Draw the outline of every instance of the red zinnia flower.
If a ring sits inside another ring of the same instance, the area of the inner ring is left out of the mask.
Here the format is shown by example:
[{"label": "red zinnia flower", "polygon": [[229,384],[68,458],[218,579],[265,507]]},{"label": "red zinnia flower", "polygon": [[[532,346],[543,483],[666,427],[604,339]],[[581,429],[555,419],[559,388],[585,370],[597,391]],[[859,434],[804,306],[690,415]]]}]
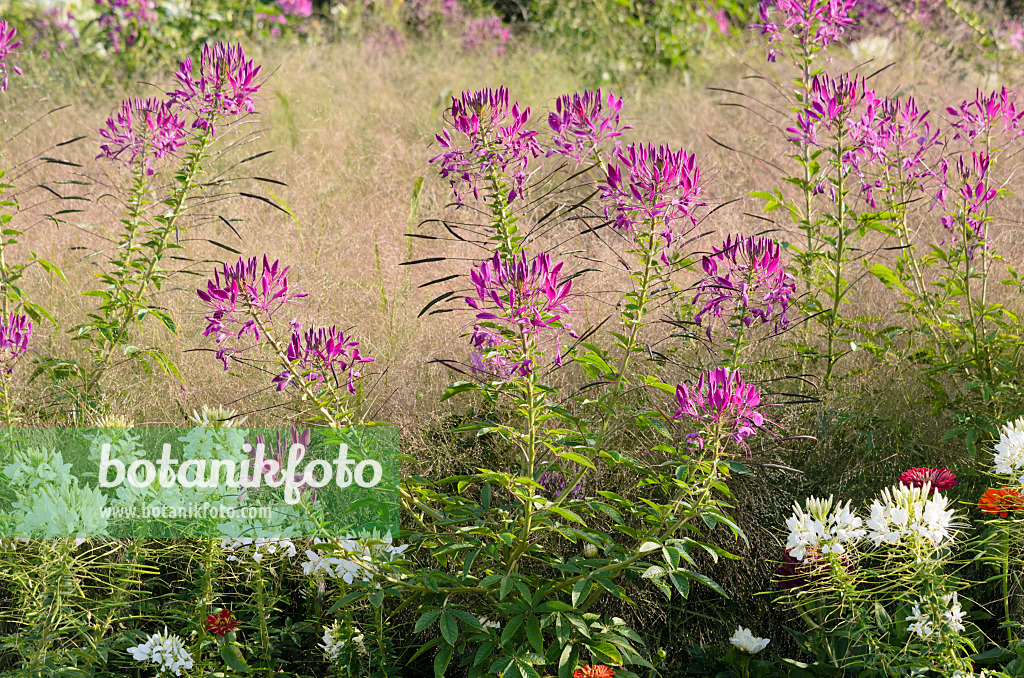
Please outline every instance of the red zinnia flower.
[{"label": "red zinnia flower", "polygon": [[919,488],[929,481],[933,492],[938,491],[945,491],[957,485],[956,475],[944,468],[911,468],[903,473],[900,478],[901,484],[908,488],[911,487]]},{"label": "red zinnia flower", "polygon": [[240,625],[240,622],[234,619],[230,610],[223,610],[218,614],[212,614],[207,616],[206,629],[215,635],[219,635],[223,638],[228,632],[232,631]]},{"label": "red zinnia flower", "polygon": [[590,665],[579,668],[575,671],[572,678],[611,678],[615,673],[613,669],[603,665],[597,665],[589,666]]},{"label": "red zinnia flower", "polygon": [[1010,512],[1024,513],[1024,500],[1019,489],[1013,488],[990,488],[985,491],[978,504],[978,508],[985,513],[998,514],[1001,518],[1006,518]]}]

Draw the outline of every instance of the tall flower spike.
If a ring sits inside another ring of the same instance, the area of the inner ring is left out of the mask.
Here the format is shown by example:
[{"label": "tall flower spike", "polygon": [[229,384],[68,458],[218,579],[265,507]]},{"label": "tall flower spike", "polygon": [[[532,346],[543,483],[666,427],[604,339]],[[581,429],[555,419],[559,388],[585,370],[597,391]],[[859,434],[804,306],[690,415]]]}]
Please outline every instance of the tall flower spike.
[{"label": "tall flower spike", "polygon": [[[692,390],[682,383],[676,387],[676,401],[679,407],[672,419],[690,418],[696,419],[707,427],[720,423],[732,439],[740,444],[764,425],[765,419],[758,409],[761,403],[760,393],[756,386],[744,383],[739,374],[720,367],[709,371],[701,375],[696,386]],[[704,445],[703,434],[698,433],[690,437],[700,446]]]},{"label": "tall flower spike", "polygon": [[170,94],[171,98],[176,104],[193,112],[196,117],[193,128],[206,130],[214,136],[221,121],[235,122],[245,115],[257,112],[255,97],[261,85],[256,79],[261,69],[253,60],[248,60],[241,46],[223,42],[205,44],[201,52],[197,78],[192,58],[188,57],[180,63],[176,76],[182,87]]},{"label": "tall flower spike", "polygon": [[119,109],[107,120],[106,127],[98,132],[107,141],[100,144],[101,153],[96,157],[119,161],[130,165],[142,156],[146,174],[153,175],[152,159],[158,160],[176,151],[186,143],[183,120],[173,113],[169,102],[152,99],[133,98],[124,101]]},{"label": "tall flower spike", "polygon": [[430,159],[431,163],[440,162],[440,177],[449,179],[457,201],[461,203],[467,189],[478,199],[480,183],[504,183],[510,181],[509,203],[522,196],[530,161],[542,153],[536,140],[537,132],[526,128],[530,113],[529,107],[521,108],[517,101],[509,108],[509,93],[505,87],[475,91],[466,91],[458,98],[453,97],[448,113],[451,129],[446,125],[435,137],[445,151]]},{"label": "tall flower spike", "polygon": [[0,69],[3,75],[2,84],[0,84],[0,91],[6,92],[8,85],[8,67],[19,75],[23,74],[21,68],[13,63],[9,63],[8,58],[22,43],[16,39],[17,31],[13,26],[10,26],[6,20],[0,20]]},{"label": "tall flower spike", "polygon": [[666,239],[670,241],[675,234],[674,222],[681,220],[696,224],[695,209],[707,204],[698,198],[703,189],[700,170],[693,155],[682,150],[674,151],[666,145],[639,144],[635,143],[613,154],[616,161],[609,164],[602,196],[613,203],[604,210],[609,217],[614,213],[614,227],[628,233],[636,232],[638,225],[648,224],[667,234]]},{"label": "tall flower spike", "polygon": [[609,92],[606,98],[602,98],[602,93],[600,89],[571,95],[567,94],[558,97],[555,111],[549,114],[548,122],[552,132],[552,147],[546,155],[561,154],[575,161],[577,165],[592,160],[599,160],[601,146],[605,141],[619,136],[632,126],[620,124],[622,100]]},{"label": "tall flower spike", "polygon": [[780,253],[779,244],[767,237],[729,235],[721,247],[714,247],[712,253],[703,257],[702,266],[706,276],[697,286],[698,291],[693,300],[694,304],[703,301],[703,307],[693,319],[699,325],[707,325],[707,333],[710,340],[711,328],[706,316],[717,318],[732,316],[748,327],[756,320],[762,323],[774,322],[776,331],[789,325],[788,311],[791,296],[795,293],[796,285],[794,276],[789,273]]},{"label": "tall flower spike", "polygon": [[12,312],[7,319],[0,318],[0,369],[6,374],[11,374],[17,361],[28,349],[32,333],[32,324],[27,316],[17,314]]}]

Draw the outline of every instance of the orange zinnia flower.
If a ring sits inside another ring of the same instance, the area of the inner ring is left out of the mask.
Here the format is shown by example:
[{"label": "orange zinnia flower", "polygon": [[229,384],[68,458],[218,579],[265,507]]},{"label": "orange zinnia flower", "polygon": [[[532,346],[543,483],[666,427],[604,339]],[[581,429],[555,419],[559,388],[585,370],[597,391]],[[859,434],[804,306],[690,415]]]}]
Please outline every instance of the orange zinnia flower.
[{"label": "orange zinnia flower", "polygon": [[1024,500],[1019,489],[1013,488],[990,488],[985,491],[978,504],[979,509],[984,512],[998,515],[1002,518],[1006,518],[1010,512],[1024,512]]},{"label": "orange zinnia flower", "polygon": [[590,665],[579,668],[575,671],[572,678],[612,678],[614,675],[614,670],[604,665],[597,665],[589,666]]}]

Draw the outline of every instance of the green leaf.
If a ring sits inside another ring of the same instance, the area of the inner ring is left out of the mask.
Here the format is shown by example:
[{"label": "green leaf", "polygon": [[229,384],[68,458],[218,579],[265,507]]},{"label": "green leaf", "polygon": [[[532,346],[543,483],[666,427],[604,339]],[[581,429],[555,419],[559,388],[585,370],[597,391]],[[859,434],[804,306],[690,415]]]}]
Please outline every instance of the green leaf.
[{"label": "green leaf", "polygon": [[564,647],[560,656],[558,668],[558,672],[559,678],[571,678],[576,666],[578,659],[578,649],[576,645],[572,644]]},{"label": "green leaf", "polygon": [[414,633],[419,633],[428,627],[441,615],[441,611],[437,610],[432,610],[422,614],[414,626]]},{"label": "green leaf", "polygon": [[220,655],[226,665],[234,671],[240,673],[247,673],[251,670],[242,655],[239,649],[236,645],[226,643],[221,646]]},{"label": "green leaf", "polygon": [[444,678],[446,671],[451,659],[454,649],[453,645],[443,645],[435,657],[433,665],[435,678]]},{"label": "green leaf", "polygon": [[165,312],[150,308],[150,313],[158,318],[168,331],[173,335],[177,335],[176,325],[173,319]]},{"label": "green leaf", "polygon": [[904,286],[902,282],[894,271],[881,263],[877,263],[868,267],[868,272],[877,278],[891,290],[898,289],[910,296],[910,291]]},{"label": "green leaf", "polygon": [[445,640],[449,645],[454,646],[458,637],[458,623],[455,617],[450,612],[446,611],[441,615],[440,622],[440,627],[441,633]]},{"label": "green leaf", "polygon": [[538,653],[543,653],[543,636],[541,631],[539,618],[534,615],[529,615],[526,620],[526,631],[529,642]]}]

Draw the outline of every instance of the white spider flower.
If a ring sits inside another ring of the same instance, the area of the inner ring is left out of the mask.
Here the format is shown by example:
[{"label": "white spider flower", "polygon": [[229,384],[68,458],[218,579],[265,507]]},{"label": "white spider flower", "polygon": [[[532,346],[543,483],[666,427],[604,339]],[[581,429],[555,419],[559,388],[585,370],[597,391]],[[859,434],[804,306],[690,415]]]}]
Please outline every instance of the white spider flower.
[{"label": "white spider flower", "polygon": [[389,535],[381,539],[338,539],[328,540],[314,539],[314,544],[331,543],[337,547],[334,552],[309,549],[305,551],[306,561],[301,564],[304,575],[314,575],[322,572],[329,578],[340,579],[349,585],[357,581],[372,583],[376,575],[380,573],[380,563],[395,561],[407,549],[409,545],[393,546],[392,539]]},{"label": "white spider flower", "polygon": [[930,483],[925,483],[921,488],[909,487],[899,484],[883,490],[880,498],[873,501],[870,516],[866,522],[869,538],[876,547],[885,544],[898,545],[909,539],[921,538],[936,549],[952,540],[956,532],[955,509],[947,509],[948,499],[939,493],[931,493]]},{"label": "white spider flower", "polygon": [[339,639],[340,627],[337,621],[330,627],[324,627],[324,633],[322,639],[323,642],[318,645],[329,660],[337,660],[345,644],[343,640]]},{"label": "white spider flower", "polygon": [[993,472],[1000,475],[1016,477],[1019,482],[1024,483],[1024,417],[1005,425],[1000,431],[1000,438],[995,447],[995,454]]},{"label": "white spider flower", "polygon": [[170,674],[180,677],[182,669],[192,669],[194,664],[193,659],[185,648],[182,640],[179,636],[169,633],[165,627],[163,633],[152,634],[145,643],[129,648],[128,651],[136,661],[147,661],[157,666],[157,676]]},{"label": "white spider flower", "polygon": [[846,553],[846,545],[855,543],[866,535],[862,519],[853,513],[848,502],[844,505],[834,505],[834,498],[831,496],[827,499],[808,497],[802,509],[798,503],[794,503],[794,514],[785,522],[789,532],[785,548],[791,556],[801,563],[809,550],[816,550],[824,554],[833,553],[840,555]]},{"label": "white spider flower", "polygon": [[732,645],[749,654],[756,654],[763,650],[769,643],[770,639],[757,637],[753,635],[752,631],[741,626],[739,626],[729,640]]}]

